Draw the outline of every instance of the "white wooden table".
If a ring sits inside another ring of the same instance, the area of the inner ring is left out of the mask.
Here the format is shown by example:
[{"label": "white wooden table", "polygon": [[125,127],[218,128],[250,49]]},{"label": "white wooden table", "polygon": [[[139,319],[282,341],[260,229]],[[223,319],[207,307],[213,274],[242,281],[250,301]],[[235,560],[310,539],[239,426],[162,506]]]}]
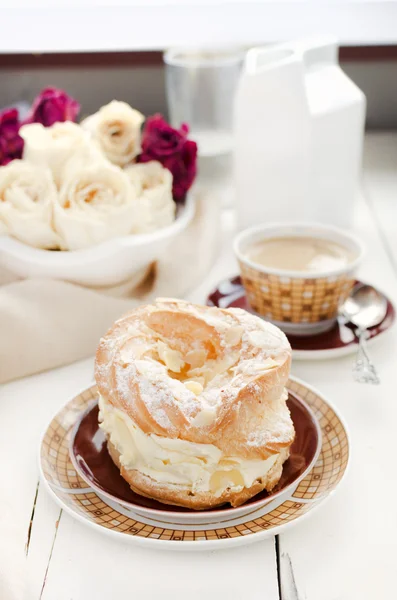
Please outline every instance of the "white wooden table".
[{"label": "white wooden table", "polygon": [[[230,600],[386,600],[395,597],[395,562],[397,550],[397,514],[395,499],[397,493],[396,448],[397,399],[396,390],[397,331],[393,331],[370,350],[379,370],[382,382],[379,387],[367,387],[352,382],[350,357],[323,362],[300,362],[293,365],[293,373],[314,385],[333,401],[345,418],[351,433],[352,453],[349,473],[336,494],[308,519],[280,536],[245,547],[216,552],[188,553],[155,551],[113,541],[84,526],[59,509],[38,482],[37,458],[39,438],[51,416],[73,394],[91,381],[93,362],[89,360],[5,385],[0,389],[0,449],[2,481],[12,488],[15,494],[10,517],[21,522],[20,545],[29,542],[27,550],[30,584],[29,600],[111,600],[138,599],[190,600],[226,598]],[[397,133],[367,135],[365,157],[364,194],[357,208],[356,231],[367,243],[368,255],[361,272],[362,278],[382,288],[397,303]],[[220,279],[237,271],[231,250],[233,222],[231,211],[224,211],[221,256],[206,280],[190,297],[202,303],[210,289]],[[33,510],[33,522],[28,535]]]}]

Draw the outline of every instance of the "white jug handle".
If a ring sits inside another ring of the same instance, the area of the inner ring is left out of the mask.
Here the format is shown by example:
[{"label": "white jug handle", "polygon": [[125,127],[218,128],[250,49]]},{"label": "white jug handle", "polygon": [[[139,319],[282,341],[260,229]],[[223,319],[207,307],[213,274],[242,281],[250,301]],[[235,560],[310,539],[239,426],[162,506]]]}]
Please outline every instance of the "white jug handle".
[{"label": "white jug handle", "polygon": [[252,75],[273,67],[289,63],[303,62],[305,68],[318,64],[338,64],[338,43],[336,37],[326,36],[315,36],[281,44],[265,46],[253,47],[246,53],[245,64],[245,72]]},{"label": "white jug handle", "polygon": [[338,64],[338,42],[336,38],[332,36],[316,36],[294,41],[290,44],[284,44],[286,48],[290,48],[300,54],[306,67],[310,67],[319,63]]},{"label": "white jug handle", "polygon": [[245,59],[245,69],[246,73],[253,75],[280,65],[292,62],[302,62],[302,56],[295,51],[294,48],[282,43],[281,45],[253,47],[247,51]]}]

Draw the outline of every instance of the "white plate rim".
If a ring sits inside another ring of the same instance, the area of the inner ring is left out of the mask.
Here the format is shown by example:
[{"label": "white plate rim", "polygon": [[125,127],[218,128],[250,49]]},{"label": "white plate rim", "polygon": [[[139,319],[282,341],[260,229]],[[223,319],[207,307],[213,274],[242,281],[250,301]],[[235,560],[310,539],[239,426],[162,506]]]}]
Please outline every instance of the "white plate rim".
[{"label": "white plate rim", "polygon": [[[320,497],[311,509],[290,522],[279,525],[271,529],[253,533],[249,535],[236,538],[226,538],[215,540],[195,541],[161,540],[153,538],[129,535],[121,532],[111,530],[91,521],[71,508],[53,491],[44,474],[41,463],[41,448],[49,425],[63,407],[58,408],[46,425],[38,446],[38,462],[40,478],[49,494],[60,507],[70,516],[98,533],[102,533],[115,540],[134,543],[141,546],[167,550],[186,551],[201,551],[221,549],[246,545],[264,540],[269,537],[277,535],[303,521],[333,496],[346,477],[350,463],[351,438],[349,430],[344,419],[334,405],[325,398],[323,394],[314,387],[300,379],[291,375],[289,379],[304,387],[320,397],[333,411],[341,423],[345,431],[349,449],[349,454],[344,473],[334,489]],[[86,385],[81,391],[73,395],[71,399],[86,390]]]},{"label": "white plate rim", "polygon": [[[80,424],[87,413],[91,411],[94,406],[98,403],[94,401],[87,406],[78,418],[72,428],[69,444],[69,457],[76,471],[82,480],[84,480],[88,487],[92,487],[95,493],[121,505],[136,511],[149,518],[160,517],[171,519],[173,511],[163,511],[160,509],[149,509],[144,506],[135,506],[134,504],[126,502],[125,505],[113,496],[95,486],[84,477],[72,451],[73,443]],[[270,503],[283,496],[298,486],[301,481],[307,476],[314,466],[321,452],[323,441],[323,437],[321,427],[317,418],[314,412],[304,399],[300,398],[298,394],[294,394],[299,404],[304,407],[311,417],[317,431],[318,441],[316,450],[310,463],[302,473],[292,482],[287,486],[272,496],[252,503],[246,506],[247,511],[252,508],[258,510]],[[225,513],[230,514],[230,519],[244,516],[244,505],[227,510],[220,508],[209,511],[207,510],[200,511],[200,516],[198,521],[205,519],[210,519],[218,514],[223,517]],[[190,513],[182,513],[182,515],[186,514],[187,518]]]}]

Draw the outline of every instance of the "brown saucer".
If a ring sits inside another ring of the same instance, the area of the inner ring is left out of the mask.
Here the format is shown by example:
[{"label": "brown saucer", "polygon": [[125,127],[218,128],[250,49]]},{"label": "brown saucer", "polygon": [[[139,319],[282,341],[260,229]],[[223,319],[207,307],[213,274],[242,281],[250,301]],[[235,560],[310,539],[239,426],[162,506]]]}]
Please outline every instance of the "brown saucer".
[{"label": "brown saucer", "polygon": [[[353,329],[349,324],[345,324],[342,319],[338,319],[334,327],[326,332],[314,335],[302,336],[287,335],[293,350],[294,359],[320,359],[331,358],[348,354],[356,351],[358,341]],[[243,285],[239,276],[223,280],[207,298],[207,305],[223,308],[235,307],[244,309],[253,312],[248,303]],[[390,329],[395,319],[395,309],[390,300],[385,296],[387,303],[387,312],[385,318],[379,325],[368,330],[368,341],[371,341]]]},{"label": "brown saucer", "polygon": [[239,507],[205,512],[172,512],[153,510],[142,507],[131,509],[121,503],[108,498],[87,485],[76,470],[76,461],[71,459],[71,442],[82,418],[97,403],[98,391],[95,384],[83,390],[67,402],[49,422],[40,444],[39,468],[42,484],[54,501],[66,512],[79,522],[106,536],[114,539],[157,549],[188,550],[211,550],[246,544],[276,535],[304,520],[334,492],[346,473],[349,460],[350,446],[347,431],[340,416],[322,394],[304,382],[291,377],[287,385],[289,392],[303,400],[316,417],[320,429],[321,447],[315,464],[311,463],[302,478],[273,500],[274,496],[252,502],[252,506],[243,505]]},{"label": "brown saucer", "polygon": [[[139,495],[131,490],[128,484],[121,476],[118,469],[113,462],[107,450],[105,437],[98,425],[98,406],[96,402],[83,415],[81,420],[77,422],[71,436],[70,449],[71,458],[79,474],[94,490],[112,500],[134,509],[140,509],[145,508],[155,512],[180,514],[181,513],[195,513],[190,509],[163,504],[157,501]],[[313,414],[302,399],[294,393],[289,392],[288,404],[296,432],[296,436],[291,448],[290,458],[284,464],[282,476],[277,486],[270,494],[266,491],[262,492],[243,505],[255,507],[268,498],[274,499],[283,494],[306,475],[314,465],[321,447],[321,435],[320,428]],[[200,512],[200,514],[227,512],[237,510],[225,504],[225,507]]]}]

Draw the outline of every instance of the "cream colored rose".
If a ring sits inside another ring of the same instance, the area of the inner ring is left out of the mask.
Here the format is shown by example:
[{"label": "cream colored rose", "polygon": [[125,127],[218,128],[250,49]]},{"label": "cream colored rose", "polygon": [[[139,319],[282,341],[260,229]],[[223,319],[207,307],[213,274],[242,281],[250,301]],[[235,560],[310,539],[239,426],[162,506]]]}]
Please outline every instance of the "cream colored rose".
[{"label": "cream colored rose", "polygon": [[45,166],[51,170],[55,183],[59,187],[63,178],[65,166],[71,160],[77,163],[85,164],[102,159],[101,152],[88,133],[75,123],[68,121],[60,123],[56,123],[49,128],[37,123],[25,125],[20,129],[20,134],[24,140],[23,158],[33,164]]},{"label": "cream colored rose", "polygon": [[47,249],[59,248],[59,239],[53,228],[53,210],[57,197],[57,191],[50,170],[43,167],[36,166],[22,160],[15,160],[0,168],[0,233],[8,233],[22,242],[35,247]]},{"label": "cream colored rose", "polygon": [[130,107],[127,103],[114,100],[108,104],[104,106],[96,113],[88,117],[82,121],[81,126],[86,130],[90,132],[93,138],[99,145],[108,160],[117,165],[122,167],[130,163],[140,153],[141,127],[145,117],[138,111]]},{"label": "cream colored rose", "polygon": [[137,192],[141,218],[138,224],[138,228],[137,232],[142,233],[150,232],[168,225],[174,221],[176,206],[172,196],[172,176],[171,172],[156,161],[149,161],[151,162],[135,164],[125,168],[125,172],[136,189]]},{"label": "cream colored rose", "polygon": [[118,236],[124,236],[132,233],[135,223],[139,218],[136,192],[123,170],[109,163],[98,163],[90,166],[83,166],[69,174],[69,178],[63,182],[54,211],[54,221],[56,230],[60,236],[62,249],[69,250],[75,250],[88,247]]}]

